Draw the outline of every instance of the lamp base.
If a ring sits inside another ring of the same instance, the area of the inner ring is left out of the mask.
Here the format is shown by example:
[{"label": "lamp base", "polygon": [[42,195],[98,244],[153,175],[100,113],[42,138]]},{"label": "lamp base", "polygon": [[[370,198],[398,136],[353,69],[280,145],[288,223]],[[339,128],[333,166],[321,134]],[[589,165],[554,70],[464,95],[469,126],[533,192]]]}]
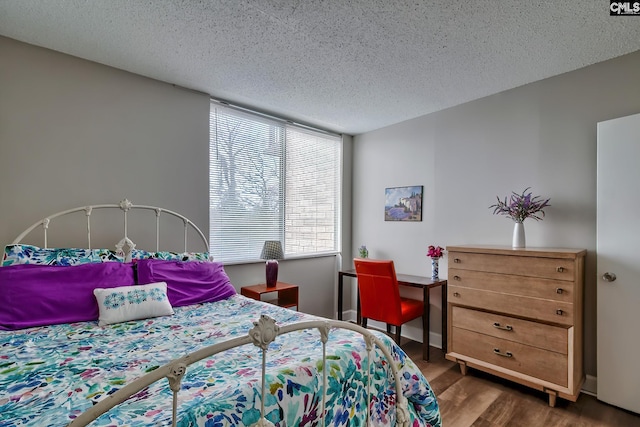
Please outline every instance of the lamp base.
[{"label": "lamp base", "polygon": [[266,285],[268,288],[275,287],[277,282],[278,272],[278,260],[267,260],[265,265],[266,271]]}]

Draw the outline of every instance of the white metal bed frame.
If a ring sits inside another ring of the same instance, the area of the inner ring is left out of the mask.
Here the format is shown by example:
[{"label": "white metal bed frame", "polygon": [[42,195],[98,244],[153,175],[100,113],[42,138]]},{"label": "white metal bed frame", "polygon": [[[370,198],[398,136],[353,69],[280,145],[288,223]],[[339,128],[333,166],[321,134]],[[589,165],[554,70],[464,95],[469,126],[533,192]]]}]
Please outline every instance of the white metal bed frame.
[{"label": "white metal bed frame", "polygon": [[15,238],[12,244],[18,244],[37,227],[41,226],[44,234],[44,248],[48,248],[48,231],[50,224],[53,219],[77,212],[85,211],[86,219],[86,228],[88,249],[92,249],[91,240],[91,216],[94,210],[105,209],[119,209],[123,212],[124,226],[124,236],[115,246],[117,254],[124,256],[126,262],[131,261],[131,252],[135,249],[136,245],[128,236],[128,212],[134,210],[150,210],[155,211],[156,221],[156,251],[159,251],[160,237],[160,214],[165,213],[182,220],[184,225],[184,251],[187,251],[187,239],[189,228],[195,231],[202,241],[207,253],[209,250],[209,244],[207,239],[203,232],[190,220],[186,217],[176,212],[166,209],[153,206],[139,205],[135,205],[127,199],[125,199],[116,204],[104,204],[83,206],[70,209],[56,213],[38,221],[32,225]]},{"label": "white metal bed frame", "polygon": [[[254,325],[247,335],[206,347],[172,361],[126,385],[114,393],[108,396],[81,414],[70,423],[69,427],[86,426],[103,414],[155,382],[166,377],[173,393],[172,404],[172,426],[176,426],[177,416],[178,393],[181,388],[181,382],[189,365],[229,349],[252,343],[262,351],[262,364],[261,379],[262,395],[266,393],[265,373],[269,345],[280,335],[307,329],[318,329],[323,347],[323,387],[321,425],[324,425],[327,386],[326,345],[331,329],[348,329],[360,334],[365,341],[369,356],[368,361],[372,361],[372,351],[374,344],[381,350],[391,369],[394,378],[396,394],[396,426],[408,427],[410,422],[407,399],[403,396],[399,373],[388,348],[370,331],[358,325],[343,321],[331,320],[304,321],[279,327],[271,317],[263,315]],[[190,226],[201,239],[208,252],[209,246],[206,236],[202,232],[191,220],[176,212],[158,207],[133,204],[126,199],[117,204],[104,204],[79,207],[56,213],[36,222],[13,240],[12,244],[21,243],[23,239],[37,227],[42,226],[44,234],[44,247],[47,247],[47,234],[51,220],[62,216],[85,210],[88,249],[91,249],[91,213],[97,209],[121,209],[124,215],[124,236],[116,245],[116,251],[125,257],[125,261],[131,261],[131,253],[136,246],[128,236],[128,212],[135,209],[153,210],[156,214],[156,251],[159,251],[160,231],[159,219],[162,212],[181,219],[184,224],[184,250],[187,251],[187,236]],[[258,427],[271,427],[275,425],[265,418],[264,400],[261,404],[261,419],[254,425]],[[370,383],[367,383],[367,401],[366,426],[369,422],[371,399]]]}]

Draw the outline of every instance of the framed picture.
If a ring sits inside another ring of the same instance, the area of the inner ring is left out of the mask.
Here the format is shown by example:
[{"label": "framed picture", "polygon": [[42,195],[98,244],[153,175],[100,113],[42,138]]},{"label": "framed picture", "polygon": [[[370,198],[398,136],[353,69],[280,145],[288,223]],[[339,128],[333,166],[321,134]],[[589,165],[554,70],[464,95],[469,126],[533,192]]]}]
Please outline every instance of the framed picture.
[{"label": "framed picture", "polygon": [[422,221],[422,204],[423,186],[407,186],[405,187],[394,187],[385,189],[385,221]]}]

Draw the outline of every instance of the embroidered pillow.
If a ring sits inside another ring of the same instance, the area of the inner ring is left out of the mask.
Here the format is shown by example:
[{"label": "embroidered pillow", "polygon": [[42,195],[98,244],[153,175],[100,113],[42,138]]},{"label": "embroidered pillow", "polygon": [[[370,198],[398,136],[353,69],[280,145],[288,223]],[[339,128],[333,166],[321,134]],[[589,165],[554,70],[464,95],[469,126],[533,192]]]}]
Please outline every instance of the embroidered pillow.
[{"label": "embroidered pillow", "polygon": [[93,292],[98,303],[99,313],[99,325],[103,326],[133,320],[143,319],[161,316],[173,315],[174,313],[167,297],[167,284],[163,282],[140,285],[135,285],[104,289],[96,288]]},{"label": "embroidered pillow", "polygon": [[14,265],[0,268],[0,329],[12,330],[38,326],[85,321],[94,321],[98,319],[98,308],[93,293],[94,288],[108,288],[134,284],[134,271],[131,263],[106,262],[108,263],[92,263],[75,266],[23,265]]},{"label": "embroidered pillow", "polygon": [[14,244],[5,246],[3,257],[2,266],[6,266],[23,264],[54,265],[69,266],[89,263],[112,262],[124,262],[123,258],[117,255],[115,251],[104,249],[61,248],[41,248],[36,246],[23,244]]}]

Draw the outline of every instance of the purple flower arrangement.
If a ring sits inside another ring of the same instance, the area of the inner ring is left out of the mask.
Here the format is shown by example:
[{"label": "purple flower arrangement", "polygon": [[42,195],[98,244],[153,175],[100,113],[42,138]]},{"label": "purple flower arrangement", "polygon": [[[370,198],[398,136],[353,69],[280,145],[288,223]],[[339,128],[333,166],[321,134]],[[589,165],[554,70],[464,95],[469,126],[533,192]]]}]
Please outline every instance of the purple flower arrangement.
[{"label": "purple flower arrangement", "polygon": [[536,220],[542,220],[545,214],[543,209],[550,206],[548,197],[545,201],[541,196],[532,196],[532,192],[526,193],[531,188],[528,187],[520,194],[513,192],[509,199],[505,196],[504,201],[499,198],[497,203],[488,207],[494,209],[493,213],[507,216],[516,222],[522,222],[527,218],[532,218]]}]

